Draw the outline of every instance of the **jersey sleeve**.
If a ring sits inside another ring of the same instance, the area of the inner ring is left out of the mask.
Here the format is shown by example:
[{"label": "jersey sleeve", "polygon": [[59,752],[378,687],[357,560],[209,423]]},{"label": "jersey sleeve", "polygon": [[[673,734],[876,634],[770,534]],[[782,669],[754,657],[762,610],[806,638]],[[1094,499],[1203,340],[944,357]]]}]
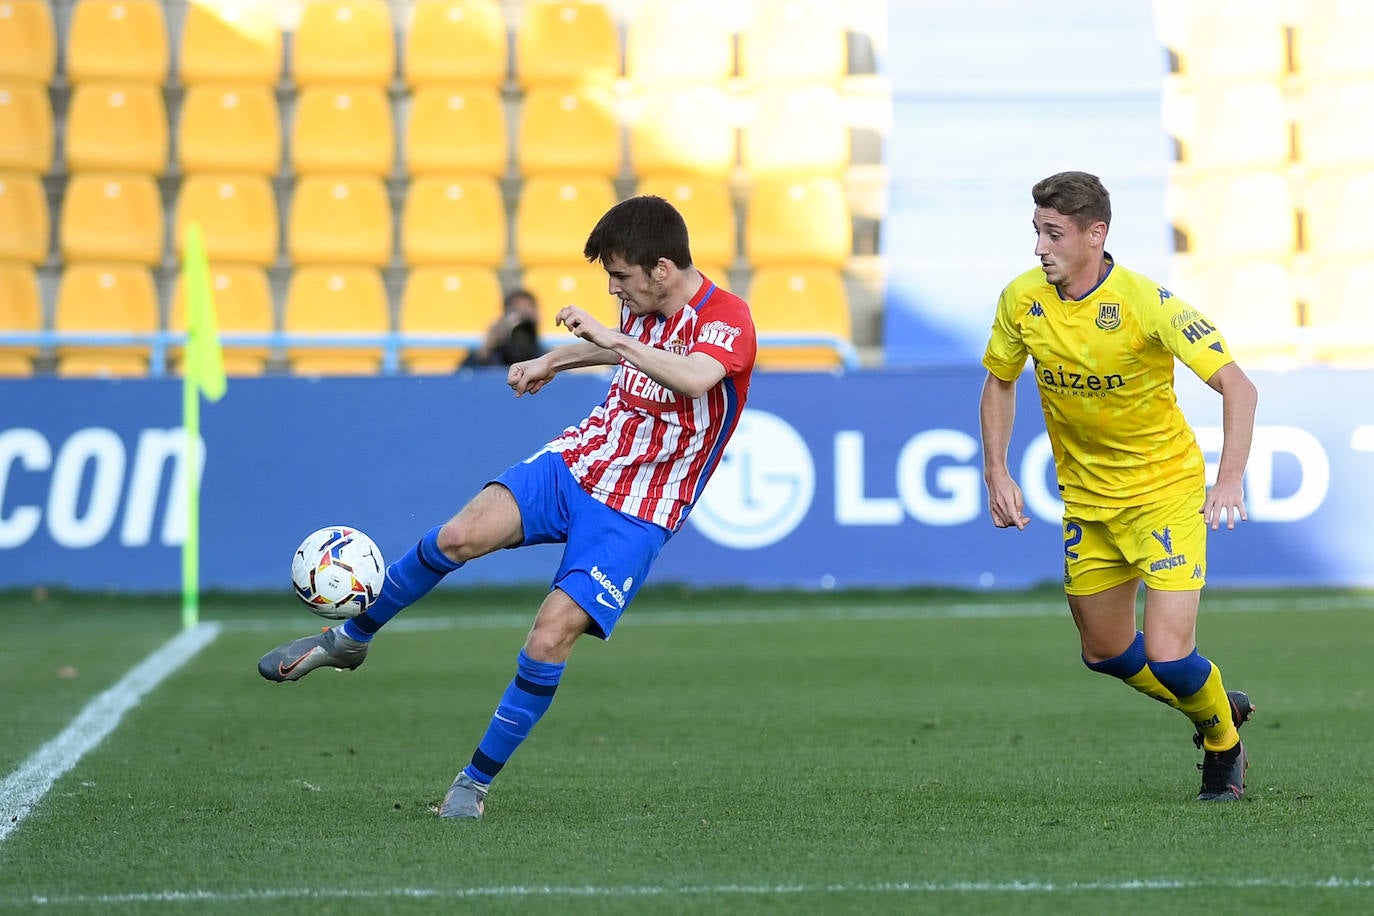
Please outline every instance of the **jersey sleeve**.
[{"label": "jersey sleeve", "polygon": [[749,309],[744,301],[734,296],[713,296],[700,312],[695,339],[688,349],[688,353],[704,353],[722,364],[730,376],[750,369],[754,363],[757,351],[756,332]]},{"label": "jersey sleeve", "polygon": [[1009,286],[999,298],[989,339],[982,362],[993,375],[1004,381],[1014,381],[1024,368],[1027,357],[1027,351],[1018,322],[1013,318],[1016,299]]},{"label": "jersey sleeve", "polygon": [[1191,305],[1161,288],[1158,302],[1146,307],[1142,316],[1143,327],[1148,337],[1157,341],[1171,352],[1202,380],[1206,381],[1221,367],[1235,360],[1221,332],[1213,322]]}]

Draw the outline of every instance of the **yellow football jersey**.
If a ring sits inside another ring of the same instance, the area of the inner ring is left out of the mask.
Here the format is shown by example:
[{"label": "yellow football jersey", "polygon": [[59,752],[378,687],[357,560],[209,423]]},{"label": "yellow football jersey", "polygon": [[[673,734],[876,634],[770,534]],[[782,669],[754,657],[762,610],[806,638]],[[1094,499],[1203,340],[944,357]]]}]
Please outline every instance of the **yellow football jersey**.
[{"label": "yellow football jersey", "polygon": [[1015,380],[1031,357],[1052,446],[1062,499],[1069,504],[1108,507],[1133,505],[1187,493],[1201,486],[1205,461],[1175,397],[1174,386],[1175,356],[1204,380],[1233,359],[1220,331],[1202,314],[1151,279],[1110,263],[1108,275],[1082,300],[1064,301],[1038,266],[1017,277],[1001,293],[983,364],[993,375],[1006,381]]}]

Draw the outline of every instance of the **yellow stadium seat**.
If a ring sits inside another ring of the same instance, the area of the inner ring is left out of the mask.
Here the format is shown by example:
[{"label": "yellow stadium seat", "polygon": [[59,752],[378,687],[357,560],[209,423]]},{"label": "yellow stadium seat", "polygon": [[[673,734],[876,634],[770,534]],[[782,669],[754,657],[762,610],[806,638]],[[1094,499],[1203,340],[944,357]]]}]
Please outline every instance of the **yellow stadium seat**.
[{"label": "yellow stadium seat", "polygon": [[540,84],[608,83],[618,77],[620,56],[619,35],[609,9],[605,4],[591,0],[529,0],[523,7],[515,37],[515,76],[524,90]]},{"label": "yellow stadium seat", "polygon": [[1303,203],[1305,250],[1315,257],[1322,258],[1338,255],[1374,256],[1374,167],[1365,171],[1352,173],[1339,172],[1319,173],[1308,184],[1302,196]]},{"label": "yellow stadium seat", "polygon": [[281,120],[274,92],[270,86],[245,84],[208,84],[191,86],[185,93],[178,133],[178,148],[181,171],[190,173],[213,171],[275,175],[280,171],[282,148]]},{"label": "yellow stadium seat", "polygon": [[[35,333],[43,330],[42,311],[36,275],[32,267],[26,264],[0,261],[0,333]],[[7,345],[0,348],[0,376],[15,377],[27,376],[33,374],[33,359],[39,352],[37,345]]]},{"label": "yellow stadium seat", "polygon": [[1224,81],[1277,80],[1287,71],[1287,40],[1279,0],[1207,0],[1207,2],[1190,2],[1185,5],[1178,38],[1173,44],[1179,60],[1180,73],[1187,82],[1197,85]]},{"label": "yellow stadium seat", "polygon": [[298,97],[292,134],[291,157],[293,168],[299,174],[325,172],[388,175],[394,163],[394,136],[389,102],[384,90],[379,87],[314,86],[303,89]]},{"label": "yellow stadium seat", "polygon": [[207,174],[192,174],[183,181],[177,203],[174,233],[175,251],[180,258],[190,222],[199,222],[208,255],[214,261],[270,266],[275,262],[279,245],[278,214],[274,193],[268,178],[259,175]]},{"label": "yellow stadium seat", "polygon": [[1374,6],[1362,0],[1303,0],[1297,7],[1297,20],[1294,32],[1294,55],[1297,73],[1305,78],[1315,80],[1374,79],[1374,56],[1370,52],[1370,37],[1374,35]]},{"label": "yellow stadium seat", "polygon": [[[670,202],[681,213],[688,228],[693,259],[700,264],[717,265],[728,270],[735,262],[738,253],[737,226],[732,196],[728,185],[716,179],[677,175],[644,175],[638,184],[637,193],[662,197]],[[722,273],[710,275],[719,283],[723,283],[727,277]]]},{"label": "yellow stadium seat", "polygon": [[525,181],[517,203],[515,234],[516,258],[524,265],[547,264],[585,264],[582,254],[588,235],[607,210],[616,203],[617,198],[610,179],[599,176],[568,176],[536,175]]},{"label": "yellow stadium seat", "polygon": [[324,83],[342,83],[384,86],[390,82],[395,71],[395,43],[389,9],[384,0],[307,0],[294,40],[292,72],[295,82],[302,86]]},{"label": "yellow stadium seat", "polygon": [[49,3],[42,0],[1,0],[0,5],[0,79],[12,79],[44,83],[51,82],[55,68],[57,45],[54,26]]},{"label": "yellow stadium seat", "polygon": [[182,83],[188,85],[214,82],[275,84],[281,75],[283,43],[276,6],[267,0],[190,0],[186,5],[186,17],[181,37],[179,57],[179,75]]},{"label": "yellow stadium seat", "polygon": [[741,157],[744,168],[753,177],[793,175],[841,175],[850,164],[850,138],[839,92],[826,86],[761,89],[754,94],[750,117],[744,128],[741,143]]},{"label": "yellow stadium seat", "polygon": [[1282,259],[1294,251],[1296,244],[1296,210],[1286,175],[1267,171],[1211,174],[1179,182],[1170,191],[1175,224],[1187,237],[1189,251],[1203,257],[1238,256]]},{"label": "yellow stadium seat", "polygon": [[0,168],[46,173],[52,165],[54,144],[53,113],[46,89],[38,83],[4,82],[0,84]]},{"label": "yellow stadium seat", "polygon": [[289,214],[288,243],[291,260],[299,264],[362,264],[381,267],[390,261],[393,244],[392,217],[387,191],[381,179],[373,176],[361,177],[314,175],[301,178],[297,183]]},{"label": "yellow stadium seat", "polygon": [[802,264],[842,268],[849,262],[852,246],[852,222],[850,210],[841,184],[833,178],[816,177],[805,179],[770,179],[755,183],[746,208],[744,238],[746,254],[753,267]]},{"label": "yellow stadium seat", "polygon": [[1374,365],[1374,255],[1361,258],[1336,258],[1313,260],[1299,278],[1307,311],[1306,322],[1314,337],[1314,355],[1323,361],[1344,364]]},{"label": "yellow stadium seat", "polygon": [[541,86],[527,90],[521,110],[517,139],[517,160],[521,173],[526,176],[543,173],[590,174],[616,177],[622,166],[620,130],[609,91],[595,87]]},{"label": "yellow stadium seat", "polygon": [[631,162],[636,174],[671,173],[707,175],[728,178],[736,165],[736,130],[730,102],[724,90],[715,86],[663,86],[650,89],[640,95],[628,116],[629,144]]},{"label": "yellow stadium seat", "polygon": [[64,260],[126,261],[146,265],[156,265],[161,261],[164,241],[164,206],[155,179],[151,174],[86,172],[73,174],[68,181],[59,224],[59,246]]},{"label": "yellow stadium seat", "polygon": [[[150,334],[158,330],[158,314],[153,277],[146,267],[130,264],[72,262],[66,266],[60,279],[54,313],[54,331],[72,334]],[[122,377],[147,375],[149,365],[150,345],[144,344],[79,345],[59,346],[56,350],[58,374],[62,376],[99,376]]]},{"label": "yellow stadium seat", "polygon": [[734,41],[730,26],[726,4],[721,2],[684,4],[675,0],[641,0],[634,5],[626,30],[626,77],[640,86],[652,84],[722,84],[731,77],[734,69]]},{"label": "yellow stadium seat", "polygon": [[69,27],[66,70],[68,79],[75,84],[91,80],[139,81],[160,84],[166,80],[170,55],[166,28],[161,3],[156,0],[77,0]]},{"label": "yellow stadium seat", "polygon": [[498,89],[480,86],[444,86],[421,86],[413,93],[405,133],[406,170],[412,175],[443,173],[479,174],[501,177],[508,171],[509,147],[505,110]]},{"label": "yellow stadium seat", "polygon": [[0,261],[20,261],[37,265],[45,260],[49,250],[51,222],[47,197],[41,178],[36,173],[0,172]]},{"label": "yellow stadium seat", "polygon": [[[503,310],[502,292],[496,271],[490,268],[471,266],[431,266],[415,268],[409,272],[401,301],[398,326],[403,335],[471,335],[480,339]],[[415,374],[443,374],[455,371],[467,355],[469,347],[404,347],[401,352],[401,361],[408,372]]]},{"label": "yellow stadium seat", "polygon": [[1292,272],[1282,263],[1245,257],[1233,258],[1211,258],[1176,254],[1171,261],[1171,278],[1169,289],[1215,323],[1243,364],[1247,359],[1264,360],[1290,357],[1294,350],[1298,311]]},{"label": "yellow stadium seat", "polygon": [[1280,87],[1269,82],[1197,89],[1186,93],[1166,93],[1163,114],[1165,125],[1181,144],[1181,163],[1196,168],[1285,168],[1292,156],[1288,107]]},{"label": "yellow stadium seat", "polygon": [[539,334],[546,346],[578,342],[576,338],[565,328],[556,324],[556,316],[566,306],[575,305],[584,309],[608,328],[616,329],[620,327],[620,301],[610,294],[608,276],[600,265],[583,263],[579,264],[549,265],[527,268],[524,273],[522,285],[534,295],[540,307]]},{"label": "yellow stadium seat", "polygon": [[1343,168],[1374,169],[1374,119],[1364,115],[1374,109],[1374,80],[1353,81],[1313,86],[1303,96],[1297,104],[1297,124],[1299,159],[1310,169]]},{"label": "yellow stadium seat", "polygon": [[[330,334],[355,334],[384,335],[390,331],[390,318],[385,289],[380,274],[374,269],[362,267],[302,267],[295,270],[289,282],[283,317],[283,329],[286,333],[328,338]],[[293,373],[305,375],[369,375],[378,373],[382,367],[383,349],[379,346],[310,347],[288,345],[286,356]]]},{"label": "yellow stadium seat", "polygon": [[130,83],[101,81],[79,84],[72,93],[65,136],[67,166],[74,170],[101,170],[161,173],[166,170],[169,141],[167,115],[161,88],[151,83]]},{"label": "yellow stadium seat", "polygon": [[488,176],[448,176],[434,175],[415,178],[410,183],[403,209],[401,237],[402,255],[407,265],[430,264],[457,264],[499,267],[504,262],[507,251],[507,226],[505,202],[497,180]]},{"label": "yellow stadium seat", "polygon": [[406,31],[403,65],[406,84],[414,88],[429,84],[465,84],[499,88],[507,77],[509,45],[504,17],[499,0],[413,0],[411,24]]},{"label": "yellow stadium seat", "polygon": [[[218,330],[223,338],[223,360],[226,374],[234,376],[254,376],[263,374],[271,355],[271,346],[258,344],[238,345],[227,339],[228,335],[241,334],[268,336],[275,330],[275,320],[269,282],[265,270],[256,266],[211,264],[210,280]],[[184,285],[179,273],[174,289],[168,324],[168,331],[180,332],[185,330],[186,310]],[[180,361],[182,348],[176,346],[169,354],[174,364]]]},{"label": "yellow stadium seat", "polygon": [[[748,297],[757,333],[761,339],[770,335],[791,335],[827,338],[848,343],[852,337],[851,314],[842,276],[839,270],[798,266],[762,268],[754,272]],[[763,368],[814,369],[832,368],[843,364],[840,352],[836,347],[827,345],[771,346],[760,344],[757,365]]]},{"label": "yellow stadium seat", "polygon": [[846,74],[848,66],[847,39],[845,29],[839,18],[840,5],[828,0],[756,0],[752,19],[739,35],[739,68],[741,76],[756,85],[768,83],[836,83]]}]

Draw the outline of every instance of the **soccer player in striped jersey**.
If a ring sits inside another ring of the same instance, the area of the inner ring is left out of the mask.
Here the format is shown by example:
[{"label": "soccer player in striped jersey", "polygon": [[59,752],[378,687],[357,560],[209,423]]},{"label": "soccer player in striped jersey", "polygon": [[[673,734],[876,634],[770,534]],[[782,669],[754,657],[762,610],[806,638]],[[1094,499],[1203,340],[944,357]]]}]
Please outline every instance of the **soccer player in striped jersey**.
[{"label": "soccer player in striped jersey", "polygon": [[467,766],[456,777],[439,809],[441,817],[480,818],[490,784],[551,703],[575,642],[585,633],[606,640],[644,582],[659,551],[683,524],[717,465],[745,407],[757,348],[754,325],[746,302],[718,286],[693,267],[687,227],[678,211],[662,197],[638,196],[619,202],[602,217],[585,242],[584,256],[607,270],[610,293],[621,300],[620,327],[608,328],[579,306],[563,307],[555,320],[579,340],[508,368],[508,382],[517,397],[538,392],[564,370],[595,366],[617,366],[606,397],[582,422],[563,431],[538,452],[494,478],[450,520],[426,533],[410,551],[388,567],[383,591],[372,608],[334,628],[286,644],[264,655],[258,666],[263,677],[273,681],[295,680],[317,667],[357,668],[379,628],[466,562],[500,549],[545,543],[565,543],[561,562],[516,661],[516,670]]},{"label": "soccer player in striped jersey", "polygon": [[[1104,248],[1111,217],[1109,193],[1096,176],[1064,171],[1033,186],[1036,267],[1015,278],[1001,293],[983,362],[988,371],[980,400],[984,471],[992,520],[996,527],[1025,529],[1023,494],[1006,466],[1015,409],[1015,386],[1029,356],[1032,362],[1063,500],[1064,584],[1085,664],[1181,711],[1195,725],[1195,741],[1204,752],[1200,801],[1233,801],[1242,798],[1247,757],[1237,730],[1252,711],[1247,695],[1225,690],[1219,668],[1197,651],[1194,630],[1206,573],[1206,532],[1246,517],[1242,488],[1257,402],[1256,388],[1234,359],[1220,331],[1207,317],[1151,279],[1118,266]],[[1221,395],[1224,440],[1215,485],[1206,489],[1203,455],[1174,395],[1174,360],[1178,359]],[[1145,585],[1143,629],[1137,629],[1136,599],[1142,579]]]}]

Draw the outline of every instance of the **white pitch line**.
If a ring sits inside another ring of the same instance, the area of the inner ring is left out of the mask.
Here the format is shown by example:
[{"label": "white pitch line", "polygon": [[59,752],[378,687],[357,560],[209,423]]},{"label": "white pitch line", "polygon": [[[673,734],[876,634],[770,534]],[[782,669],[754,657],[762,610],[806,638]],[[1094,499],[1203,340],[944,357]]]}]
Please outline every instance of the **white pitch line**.
[{"label": "white pitch line", "polygon": [[[625,626],[734,625],[789,622],[874,622],[899,620],[982,619],[1065,616],[1069,614],[1065,601],[1001,602],[965,602],[925,605],[897,602],[800,610],[759,610],[741,606],[729,607],[711,606],[699,601],[700,610],[649,612],[639,616],[627,611]],[[1334,610],[1374,610],[1374,593],[1323,597],[1251,598],[1242,595],[1204,596],[1200,614],[1250,612],[1262,613]],[[391,632],[421,632],[460,629],[493,629],[528,626],[536,609],[532,605],[529,614],[503,614],[478,613],[440,617],[402,616],[387,626]],[[226,628],[235,631],[276,631],[296,626],[297,616],[268,619],[238,619],[223,622]]]},{"label": "white pitch line", "polygon": [[1162,890],[1267,888],[1309,890],[1374,889],[1374,879],[1333,877],[1310,879],[1267,877],[1233,880],[1130,879],[1119,881],[1053,881],[1025,880],[991,881],[768,884],[581,886],[490,886],[446,888],[381,888],[371,889],[295,888],[231,891],[172,890],[155,892],[97,895],[36,895],[25,898],[0,898],[0,905],[57,906],[205,902],[209,903],[289,900],[448,899],[504,898],[529,899],[580,898],[622,899],[643,897],[760,896],[787,896],[853,894],[942,894],[1132,892]]},{"label": "white pitch line", "polygon": [[117,727],[125,713],[132,709],[165,678],[180,668],[218,635],[222,628],[219,623],[204,623],[182,632],[148,657],[111,687],[90,701],[65,730],[38,750],[0,784],[0,843],[19,825],[58,779],[74,767],[83,756],[92,750]]}]

